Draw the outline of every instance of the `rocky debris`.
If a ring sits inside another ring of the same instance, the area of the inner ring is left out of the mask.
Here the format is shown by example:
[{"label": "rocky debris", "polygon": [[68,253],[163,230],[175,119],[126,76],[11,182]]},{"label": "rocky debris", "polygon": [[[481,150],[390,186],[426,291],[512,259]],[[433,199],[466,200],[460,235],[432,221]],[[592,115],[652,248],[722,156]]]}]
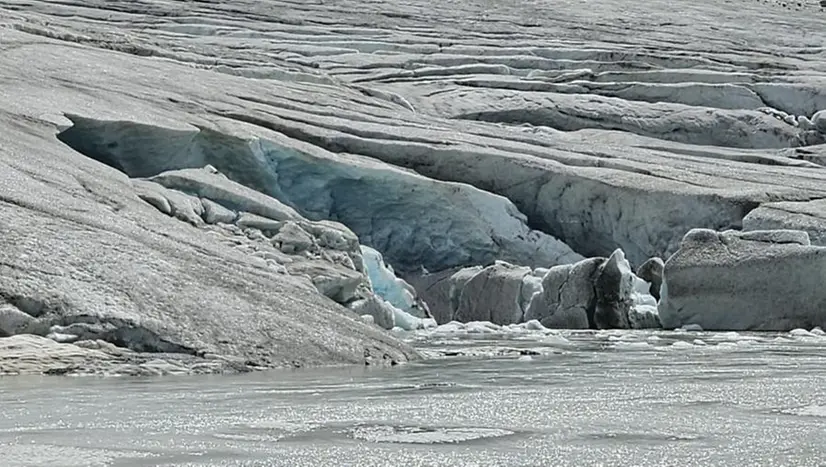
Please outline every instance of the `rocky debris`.
[{"label": "rocky debris", "polygon": [[98,350],[85,348],[70,344],[60,344],[48,338],[24,334],[0,339],[0,375],[37,374],[66,374],[79,371],[87,371],[91,373],[102,372],[102,368],[113,367],[116,363],[116,358],[112,355]]},{"label": "rocky debris", "polygon": [[598,329],[626,329],[630,327],[628,318],[629,310],[631,306],[631,293],[633,289],[633,274],[622,250],[616,250],[608,259],[601,264],[598,270],[594,284],[596,299],[596,305],[594,313],[594,323]]},{"label": "rocky debris", "polygon": [[826,274],[826,247],[811,246],[806,232],[786,230],[740,232],[736,231],[717,232],[706,229],[693,229],[684,237],[679,250],[665,264],[663,285],[659,311],[663,326],[670,329],[688,325],[698,325],[704,330],[785,331],[797,328],[809,329],[826,324],[826,294],[822,293]]},{"label": "rocky debris", "polygon": [[660,300],[660,288],[662,284],[663,278],[664,261],[661,258],[655,257],[648,260],[639,266],[636,273],[637,277],[649,283],[650,285],[648,293],[653,296],[656,300]]},{"label": "rocky debris", "polygon": [[395,311],[394,307],[386,301],[375,295],[352,302],[349,306],[352,310],[362,316],[366,315],[372,317],[372,321],[377,325],[385,329],[392,329],[396,326]]},{"label": "rocky debris", "polygon": [[[445,324],[452,320],[453,310],[453,301],[457,303],[461,289],[455,289],[451,280],[455,273],[469,268],[451,268],[435,272],[423,271],[416,273],[410,273],[403,276],[404,280],[415,289],[420,300],[427,304],[429,314],[440,324]],[[451,294],[456,290],[456,296],[452,301]],[[478,270],[483,269],[478,266]]]},{"label": "rocky debris", "polygon": [[455,313],[459,308],[461,303],[461,299],[464,288],[471,279],[482,272],[485,269],[481,266],[472,266],[467,268],[463,268],[451,275],[448,280],[448,310],[449,317],[445,322],[453,321]]},{"label": "rocky debris", "polygon": [[237,213],[232,211],[217,203],[205,198],[201,198],[201,202],[203,207],[203,219],[208,224],[231,224],[237,222],[241,223]]},{"label": "rocky debris", "polygon": [[648,292],[649,284],[633,274],[622,250],[617,250],[608,258],[592,258],[573,264],[552,267],[544,277],[542,291],[534,297],[525,316],[526,320],[536,319],[546,327],[584,329],[590,328],[605,329],[616,328],[631,329],[659,328],[656,300]]},{"label": "rocky debris", "polygon": [[[162,186],[203,199],[208,199],[232,211],[250,213],[276,222],[303,219],[296,211],[275,198],[262,193],[231,180],[210,164],[198,169],[188,168],[158,172],[148,179]],[[73,131],[81,132],[75,126],[63,132],[64,138],[70,139],[74,137]],[[146,171],[150,171],[150,162],[146,162]],[[79,121],[88,122],[88,118]],[[73,120],[81,117],[72,116]]]},{"label": "rocky debris", "polygon": [[654,329],[662,327],[659,317],[658,300],[650,293],[654,285],[636,276],[632,276],[632,283],[633,289],[630,295],[631,306],[628,309],[628,321],[630,329]]},{"label": "rocky debris", "polygon": [[823,134],[826,134],[826,109],[819,111],[812,115],[811,119],[812,129],[817,131]]},{"label": "rocky debris", "polygon": [[435,320],[431,318],[422,318],[415,316],[396,307],[378,295],[374,294],[365,299],[361,299],[353,302],[349,305],[351,309],[365,318],[369,317],[370,321],[385,329],[399,329],[407,331],[435,327],[437,324]]},{"label": "rocky debris", "polygon": [[288,222],[279,229],[275,230],[276,234],[272,238],[272,244],[285,254],[300,254],[313,248],[317,243],[313,236],[304,230],[294,222]]}]

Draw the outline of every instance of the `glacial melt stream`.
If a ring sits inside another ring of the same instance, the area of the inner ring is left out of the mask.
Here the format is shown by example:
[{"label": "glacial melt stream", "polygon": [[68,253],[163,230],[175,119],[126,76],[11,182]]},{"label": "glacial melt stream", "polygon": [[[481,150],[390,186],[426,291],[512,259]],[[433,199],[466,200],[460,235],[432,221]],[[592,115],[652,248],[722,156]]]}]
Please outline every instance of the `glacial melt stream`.
[{"label": "glacial melt stream", "polygon": [[779,334],[676,332],[566,332],[444,327],[404,335],[432,359],[390,368],[336,368],[203,377],[167,377],[156,379],[107,378],[17,377],[0,379],[0,465],[9,466],[394,466],[808,466],[824,465],[826,456],[826,337],[802,331]]}]

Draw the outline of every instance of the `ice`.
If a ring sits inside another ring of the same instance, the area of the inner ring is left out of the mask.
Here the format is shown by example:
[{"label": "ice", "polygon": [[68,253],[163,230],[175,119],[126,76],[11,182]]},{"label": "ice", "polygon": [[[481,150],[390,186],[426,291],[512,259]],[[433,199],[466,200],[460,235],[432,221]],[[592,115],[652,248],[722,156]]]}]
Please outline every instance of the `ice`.
[{"label": "ice", "polygon": [[429,334],[435,335],[470,334],[498,334],[502,335],[513,334],[523,334],[541,336],[557,334],[559,331],[546,328],[539,323],[538,321],[534,320],[523,323],[502,326],[486,321],[474,321],[465,323],[454,321],[440,325],[435,325],[435,320],[422,320],[428,323],[423,329]]},{"label": "ice", "polygon": [[375,249],[362,245],[361,250],[366,270],[374,292],[392,305],[398,309],[421,318],[421,310],[417,308],[416,294],[414,288],[403,280],[397,277],[392,267],[385,262],[382,254]]},{"label": "ice", "polygon": [[619,349],[632,350],[645,350],[653,348],[653,346],[646,342],[627,342],[621,341],[614,344],[615,348]]},{"label": "ice", "polygon": [[480,333],[487,334],[492,333],[501,332],[503,328],[495,324],[489,322],[479,321],[473,321],[466,324],[465,328],[468,333]]},{"label": "ice", "polygon": [[412,315],[404,311],[394,307],[395,321],[396,326],[408,331],[420,329],[425,329],[430,327],[434,327],[436,321],[428,318],[420,318]]},{"label": "ice", "polygon": [[[542,280],[544,275],[548,270],[544,268],[537,268],[522,278],[521,296],[519,302],[520,308],[526,312],[532,299],[537,295],[541,294],[543,290]],[[532,320],[535,321],[539,323],[537,320]]]},{"label": "ice", "polygon": [[809,331],[805,329],[799,328],[795,329],[794,329],[789,332],[790,335],[796,337],[817,337],[816,335]]},{"label": "ice", "polygon": [[782,410],[781,413],[793,415],[813,417],[826,417],[826,406],[818,405],[811,405],[795,408]]},{"label": "ice", "polygon": [[555,334],[550,334],[541,338],[539,341],[546,345],[561,347],[566,347],[572,345],[572,342],[563,335]]},{"label": "ice", "polygon": [[530,330],[535,330],[540,331],[548,329],[537,320],[529,320],[529,321],[516,326],[520,326],[525,329]]},{"label": "ice", "polygon": [[[357,234],[362,242],[380,251],[398,270],[406,272],[417,271],[423,266],[428,270],[435,271],[471,264],[484,264],[499,258],[544,265],[577,260],[581,257],[555,238],[527,227],[527,218],[507,198],[489,193],[468,185],[428,179],[410,171],[391,166],[366,157],[336,155],[274,135],[269,139],[257,139],[238,149],[247,151],[250,158],[267,161],[268,182],[259,188],[275,195],[310,219],[333,218],[345,224]],[[230,176],[237,173],[238,152],[224,143],[207,137],[201,147],[217,148],[212,151],[217,167]]]},{"label": "ice", "polygon": [[370,320],[377,325],[385,329],[397,329],[403,331],[411,331],[435,327],[436,323],[432,318],[420,318],[397,308],[377,295],[359,300],[347,305],[353,310],[358,313],[362,321]]},{"label": "ice", "polygon": [[[781,230],[719,231],[697,228],[689,231],[682,240],[678,252],[671,256],[665,264],[663,293],[659,305],[660,315],[664,327],[671,329],[694,322],[706,329],[748,331],[787,331],[799,328],[809,327],[826,319],[826,309],[822,305],[826,299],[826,290],[821,286],[826,279],[826,247],[812,246],[808,233],[801,230]],[[801,333],[810,334],[802,328]]]}]

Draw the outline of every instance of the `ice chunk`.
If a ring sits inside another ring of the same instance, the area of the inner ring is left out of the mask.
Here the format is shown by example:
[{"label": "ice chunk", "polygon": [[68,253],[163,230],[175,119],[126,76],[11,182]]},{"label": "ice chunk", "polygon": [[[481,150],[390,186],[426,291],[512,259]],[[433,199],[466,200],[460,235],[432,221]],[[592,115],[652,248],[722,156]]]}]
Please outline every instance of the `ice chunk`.
[{"label": "ice chunk", "polygon": [[427,328],[426,323],[429,324],[434,321],[431,319],[423,319],[412,315],[398,308],[394,307],[393,308],[396,326],[408,331]]},{"label": "ice chunk", "polygon": [[706,229],[692,229],[684,237],[677,252],[665,263],[663,291],[659,305],[660,317],[665,328],[676,328],[693,322],[711,330],[784,331],[820,324],[826,321],[826,289],[822,286],[826,279],[826,247],[812,246],[807,232],[794,230],[738,231],[731,230],[722,232]]},{"label": "ice chunk", "polygon": [[409,284],[396,276],[392,267],[385,262],[382,254],[375,249],[362,245],[361,250],[366,270],[374,292],[393,306],[404,312],[419,318],[428,318],[427,313],[419,304],[415,289]]},{"label": "ice chunk", "polygon": [[652,285],[631,273],[632,283],[633,287],[630,296],[632,304],[628,312],[629,325],[633,329],[638,329],[661,328],[657,306],[657,300],[650,294],[651,286]]},{"label": "ice chunk", "polygon": [[370,297],[352,302],[347,306],[361,316],[368,315],[374,319],[375,324],[385,329],[393,329],[396,325],[396,321],[395,308],[391,305],[377,296],[373,295]]},{"label": "ice chunk", "polygon": [[671,347],[677,349],[686,349],[695,347],[692,344],[685,341],[677,341],[673,343]]},{"label": "ice chunk", "polygon": [[497,325],[490,322],[482,321],[474,321],[466,323],[465,329],[469,333],[489,334],[492,333],[501,332],[501,327]]},{"label": "ice chunk", "polygon": [[527,312],[530,303],[534,296],[541,294],[543,290],[542,279],[543,275],[537,275],[535,270],[534,272],[526,275],[522,278],[522,282],[520,302],[520,307],[524,313]]},{"label": "ice chunk", "polygon": [[541,324],[538,320],[532,319],[522,324],[523,327],[528,330],[543,331],[547,329],[546,327]]}]

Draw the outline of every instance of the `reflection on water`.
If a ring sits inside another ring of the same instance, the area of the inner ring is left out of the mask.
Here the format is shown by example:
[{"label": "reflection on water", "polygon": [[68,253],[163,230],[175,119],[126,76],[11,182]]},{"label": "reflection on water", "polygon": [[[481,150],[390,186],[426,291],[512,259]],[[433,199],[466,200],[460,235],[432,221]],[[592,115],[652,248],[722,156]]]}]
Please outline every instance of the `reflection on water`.
[{"label": "reflection on water", "polygon": [[463,466],[656,466],[822,465],[826,460],[826,449],[821,448],[826,430],[826,337],[804,332],[773,334],[638,332],[559,332],[503,329],[496,332],[470,333],[442,329],[404,335],[433,359],[392,368],[345,368],[283,371],[231,376],[171,377],[156,379],[41,378],[19,377],[0,379],[0,452],[3,466]]}]

